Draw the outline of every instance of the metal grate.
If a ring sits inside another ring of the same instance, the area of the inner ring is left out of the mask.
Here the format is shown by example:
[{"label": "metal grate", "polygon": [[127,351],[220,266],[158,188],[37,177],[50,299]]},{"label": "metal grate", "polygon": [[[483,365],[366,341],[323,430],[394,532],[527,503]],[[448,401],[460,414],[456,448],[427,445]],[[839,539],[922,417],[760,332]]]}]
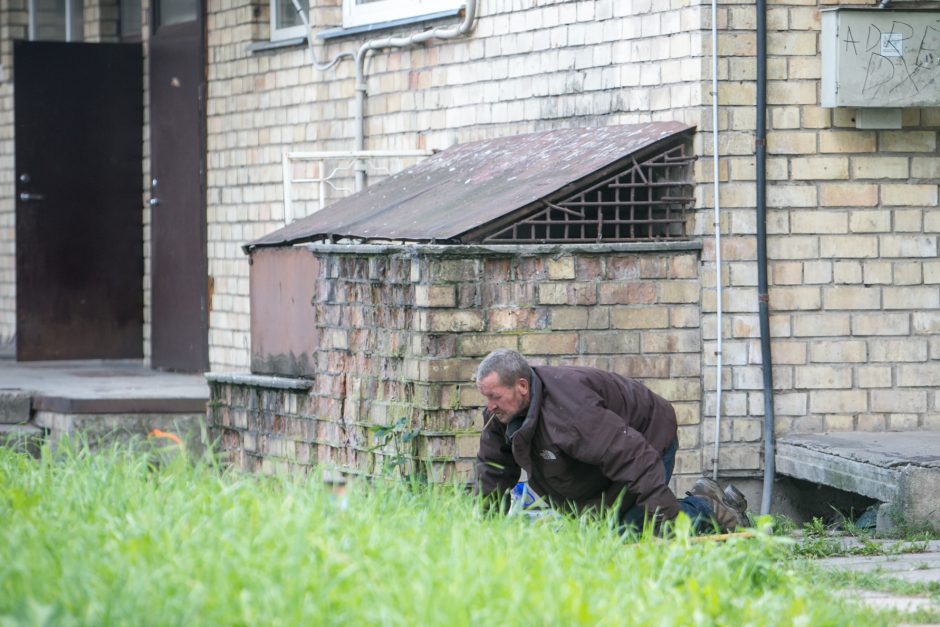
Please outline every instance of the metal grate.
[{"label": "metal grate", "polygon": [[557,204],[543,200],[544,209],[485,238],[485,243],[580,243],[640,241],[686,238],[686,218],[693,202],[689,165],[695,159],[686,155],[684,142],[641,162],[634,161],[629,168]]}]

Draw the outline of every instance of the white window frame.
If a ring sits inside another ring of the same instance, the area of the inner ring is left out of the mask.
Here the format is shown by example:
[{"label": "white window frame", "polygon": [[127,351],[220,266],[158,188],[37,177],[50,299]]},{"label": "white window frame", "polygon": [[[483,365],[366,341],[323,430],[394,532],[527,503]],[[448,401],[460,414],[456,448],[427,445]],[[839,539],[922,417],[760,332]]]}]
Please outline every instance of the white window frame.
[{"label": "white window frame", "polygon": [[465,0],[382,0],[360,5],[354,0],[343,0],[343,27],[347,28],[416,17],[460,8],[465,5]]},{"label": "white window frame", "polygon": [[[295,26],[283,28],[277,28],[276,21],[278,13],[278,4],[285,4],[289,6],[292,11],[297,12],[291,0],[270,0],[270,40],[275,41],[303,37],[308,37],[308,32],[307,27],[302,23]],[[309,20],[309,8],[310,0],[308,0],[308,15],[304,16]]]},{"label": "white window frame", "polygon": [[[83,36],[76,37],[75,29],[77,25],[83,27],[83,24],[75,25],[72,19],[72,5],[77,0],[65,0],[64,11],[64,23],[65,37],[63,41],[69,42],[78,41],[83,41]],[[27,34],[30,41],[36,40],[37,35],[36,10],[36,0],[28,0],[28,29]]]}]

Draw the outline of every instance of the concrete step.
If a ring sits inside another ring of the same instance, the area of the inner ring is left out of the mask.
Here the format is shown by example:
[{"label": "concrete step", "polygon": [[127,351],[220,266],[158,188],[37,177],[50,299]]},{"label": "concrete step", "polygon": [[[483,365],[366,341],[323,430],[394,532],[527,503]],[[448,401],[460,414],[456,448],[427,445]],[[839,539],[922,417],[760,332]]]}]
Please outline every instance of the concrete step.
[{"label": "concrete step", "polygon": [[42,429],[32,424],[20,424],[16,425],[4,424],[0,424],[0,447],[9,448],[22,453],[27,453],[38,458],[40,448],[45,438],[45,431]]},{"label": "concrete step", "polygon": [[932,431],[910,432],[858,432],[793,435],[778,438],[775,458],[776,470],[780,474],[862,495],[882,502],[877,523],[879,532],[888,532],[899,521],[938,527],[936,512],[940,510],[940,492],[935,487],[940,484],[940,432]]},{"label": "concrete step", "polygon": [[32,394],[29,392],[17,389],[0,389],[0,424],[14,424],[25,423],[29,421],[31,416],[32,402],[31,404]]}]

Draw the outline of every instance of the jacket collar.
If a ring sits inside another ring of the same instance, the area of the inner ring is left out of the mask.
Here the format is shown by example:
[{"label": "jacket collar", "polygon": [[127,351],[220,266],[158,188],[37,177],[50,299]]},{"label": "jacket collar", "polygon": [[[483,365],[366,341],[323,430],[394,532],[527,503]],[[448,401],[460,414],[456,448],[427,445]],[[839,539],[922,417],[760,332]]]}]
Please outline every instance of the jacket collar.
[{"label": "jacket collar", "polygon": [[541,410],[543,391],[543,385],[534,367],[530,389],[530,402],[528,410],[520,425],[513,429],[515,421],[511,421],[507,427],[506,434],[511,443],[514,457],[518,464],[529,471],[531,467],[531,458],[530,451],[532,438],[535,433]]}]

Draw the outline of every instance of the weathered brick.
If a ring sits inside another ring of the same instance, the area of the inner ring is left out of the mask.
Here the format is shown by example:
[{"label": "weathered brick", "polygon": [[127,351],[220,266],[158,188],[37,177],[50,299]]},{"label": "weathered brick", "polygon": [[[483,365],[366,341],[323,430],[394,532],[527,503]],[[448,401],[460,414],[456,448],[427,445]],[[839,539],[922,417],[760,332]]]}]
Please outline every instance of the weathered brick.
[{"label": "weathered brick", "polygon": [[892,413],[887,416],[887,429],[891,431],[911,431],[917,429],[919,426],[918,414],[902,414]]},{"label": "weathered brick", "polygon": [[814,413],[855,413],[868,411],[868,404],[867,391],[861,390],[814,390],[809,393],[810,411]]},{"label": "weathered brick", "polygon": [[820,185],[819,192],[820,207],[872,207],[878,205],[878,186],[874,184],[848,183],[826,183]]},{"label": "weathered brick", "polygon": [[937,133],[933,131],[882,131],[879,135],[879,150],[885,152],[936,152],[936,145]]},{"label": "weathered brick", "polygon": [[436,333],[445,332],[455,332],[480,331],[484,329],[484,319],[483,312],[478,310],[463,310],[445,311],[433,310],[428,313],[429,330]]},{"label": "weathered brick", "polygon": [[921,233],[923,230],[923,210],[919,208],[901,208],[894,210],[895,232]]},{"label": "weathered brick", "polygon": [[[487,314],[487,330],[492,331],[539,330],[549,328],[549,310],[545,308],[536,308],[524,307],[522,308],[510,308],[490,309]],[[556,328],[553,320],[553,328]]]},{"label": "weathered brick", "polygon": [[795,370],[794,385],[796,389],[825,389],[852,388],[852,367],[824,366],[806,366]]},{"label": "weathered brick", "polygon": [[456,307],[456,302],[455,289],[453,285],[416,285],[414,291],[415,305],[419,307]]},{"label": "weathered brick", "polygon": [[816,149],[816,133],[812,132],[788,131],[777,131],[767,133],[767,144],[768,152],[772,154],[789,154],[802,155],[815,153]]},{"label": "weathered brick", "polygon": [[672,280],[663,282],[659,286],[659,301],[662,303],[674,303],[678,304],[691,303],[695,303],[699,301],[701,287],[698,281],[689,281]]},{"label": "weathered brick", "polygon": [[619,355],[610,357],[609,366],[610,370],[628,377],[640,379],[661,378],[666,378],[670,376],[670,357],[663,355],[634,355]]},{"label": "weathered brick", "polygon": [[569,304],[567,285],[563,283],[542,283],[536,286],[538,295],[537,300],[538,304]]},{"label": "weathered brick", "polygon": [[897,385],[901,387],[935,387],[940,386],[940,363],[930,363],[928,364],[906,364],[898,366],[897,371]]},{"label": "weathered brick", "polygon": [[[902,262],[893,265],[894,283],[895,286],[917,285],[922,283],[922,266],[918,263]],[[897,297],[898,293],[892,293]],[[899,304],[904,302],[902,299]]]},{"label": "weathered brick", "polygon": [[699,330],[672,330],[668,331],[643,331],[641,337],[641,349],[643,353],[661,353],[692,352],[701,351],[701,334]]},{"label": "weathered brick", "polygon": [[779,208],[804,207],[813,207],[817,206],[817,188],[813,185],[784,185],[776,184],[767,188],[767,206]]},{"label": "weathered brick", "polygon": [[573,354],[577,352],[577,348],[578,334],[573,332],[554,332],[545,334],[531,334],[522,336],[520,340],[520,349],[523,354],[528,355],[548,355]]},{"label": "weathered brick", "polygon": [[464,356],[480,356],[485,355],[499,348],[504,348],[512,350],[518,350],[518,336],[514,335],[463,335],[457,338],[457,347],[459,355]]},{"label": "weathered brick", "polygon": [[865,179],[880,179],[889,178],[900,179],[909,177],[909,159],[905,157],[866,156],[866,157],[852,157],[852,173],[854,178]]},{"label": "weathered brick", "polygon": [[865,432],[876,432],[885,431],[886,427],[886,417],[881,414],[860,414],[857,418],[857,430]]},{"label": "weathered brick", "polygon": [[819,133],[819,144],[821,153],[847,153],[876,152],[876,133],[872,131],[853,131],[823,131]]},{"label": "weathered brick", "polygon": [[581,332],[581,348],[579,352],[588,354],[597,353],[601,354],[620,353],[639,353],[639,334],[613,331]]},{"label": "weathered brick", "polygon": [[863,341],[819,341],[812,344],[810,350],[810,361],[817,363],[860,363],[865,361],[867,356],[867,344]]},{"label": "weathered brick", "polygon": [[[869,210],[865,211],[852,211],[849,218],[849,227],[851,232],[856,233],[886,232],[891,230],[891,215],[890,211],[884,210]],[[877,190],[872,194],[873,200],[871,205],[877,204]],[[858,187],[866,187],[862,185]]]},{"label": "weathered brick", "polygon": [[927,410],[927,392],[923,390],[872,390],[871,395],[870,411],[895,413],[904,412],[923,412]]},{"label": "weathered brick", "polygon": [[803,263],[805,283],[810,284],[825,284],[830,283],[833,279],[833,266],[832,262],[826,261],[808,261]]},{"label": "weathered brick", "polygon": [[670,322],[670,326],[677,328],[699,327],[701,323],[701,312],[698,306],[691,305],[686,306],[674,306],[669,309]]},{"label": "weathered brick", "polygon": [[884,206],[936,206],[938,202],[938,188],[937,184],[925,185],[907,183],[903,184],[881,184],[881,201]]},{"label": "weathered brick", "polygon": [[667,328],[669,324],[669,309],[665,307],[613,307],[610,312],[611,320],[611,327],[615,329],[644,329]]},{"label": "weathered brick", "polygon": [[881,305],[881,288],[877,287],[829,287],[823,289],[823,308],[830,310],[839,310],[878,309]]},{"label": "weathered brick", "polygon": [[833,264],[833,282],[837,284],[855,284],[862,283],[862,264],[855,261],[838,261]]},{"label": "weathered brick", "polygon": [[550,258],[547,262],[547,275],[550,280],[557,280],[574,279],[576,276],[574,258],[569,256],[557,258]]},{"label": "weathered brick", "polygon": [[726,445],[719,450],[719,470],[755,470],[760,468],[760,447],[752,445],[734,445],[730,446]]},{"label": "weathered brick", "polygon": [[863,388],[887,388],[892,386],[892,368],[889,366],[860,366],[857,370],[858,387]]},{"label": "weathered brick", "polygon": [[628,282],[624,283],[603,283],[598,286],[600,304],[650,304],[656,302],[657,291],[656,284],[651,282]]},{"label": "weathered brick", "polygon": [[653,391],[671,402],[680,401],[696,401],[700,400],[702,392],[700,379],[696,378],[674,378],[670,379],[650,379],[643,382]]},{"label": "weathered brick", "polygon": [[873,258],[878,256],[878,236],[840,235],[827,235],[819,237],[819,256],[826,258]]},{"label": "weathered brick", "polygon": [[915,311],[912,315],[912,327],[915,334],[921,335],[926,334],[931,335],[940,334],[940,312],[932,311]]},{"label": "weathered brick", "polygon": [[822,233],[846,233],[848,229],[848,214],[844,212],[813,210],[802,211],[796,210],[791,213],[791,231],[795,234]]},{"label": "weathered brick", "polygon": [[769,290],[769,300],[771,309],[778,311],[785,310],[789,311],[800,310],[812,310],[819,309],[821,305],[820,288],[816,287],[771,287]]},{"label": "weathered brick", "polygon": [[869,362],[922,362],[928,359],[928,345],[926,340],[917,338],[911,339],[879,339],[869,340]]},{"label": "weathered brick", "polygon": [[[820,256],[819,238],[810,236],[788,236],[782,237],[768,237],[767,245],[768,257],[775,259],[818,259]],[[873,243],[877,247],[877,240]],[[832,255],[823,255],[827,257]]]},{"label": "weathered brick", "polygon": [[846,314],[831,312],[820,314],[801,314],[793,316],[793,335],[797,337],[811,337],[844,336],[849,334],[850,328],[850,316]]},{"label": "weathered brick", "polygon": [[905,313],[891,313],[879,312],[877,313],[861,313],[852,315],[852,335],[863,336],[892,335],[908,335],[910,331],[909,315]]},{"label": "weathered brick", "polygon": [[940,307],[940,289],[936,286],[922,287],[884,287],[884,308],[893,310],[906,309],[935,309]]},{"label": "weathered brick", "polygon": [[843,179],[847,179],[849,175],[848,159],[844,157],[803,157],[791,159],[791,173],[793,179],[798,180]]}]

